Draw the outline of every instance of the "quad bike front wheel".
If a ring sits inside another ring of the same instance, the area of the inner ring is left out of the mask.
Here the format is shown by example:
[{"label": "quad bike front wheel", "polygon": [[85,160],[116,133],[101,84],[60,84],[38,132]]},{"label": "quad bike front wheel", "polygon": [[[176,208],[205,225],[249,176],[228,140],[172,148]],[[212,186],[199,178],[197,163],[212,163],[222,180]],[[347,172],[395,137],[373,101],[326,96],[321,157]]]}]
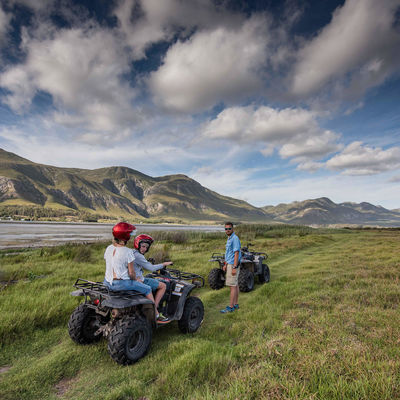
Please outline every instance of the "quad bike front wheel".
[{"label": "quad bike front wheel", "polygon": [[259,276],[259,282],[262,283],[266,283],[270,282],[270,272],[269,268],[267,264],[263,264],[262,267],[262,271],[260,275]]},{"label": "quad bike front wheel", "polygon": [[139,317],[135,318],[131,317],[127,317],[117,321],[109,336],[108,343],[108,350],[112,359],[119,364],[126,365],[134,363],[146,355],[150,347],[152,336],[152,329],[149,323],[145,318]]},{"label": "quad bike front wheel", "polygon": [[213,268],[210,272],[208,276],[208,281],[211,288],[215,290],[218,290],[224,287],[225,283],[225,279],[223,270],[220,268]]},{"label": "quad bike front wheel", "polygon": [[100,325],[98,318],[94,310],[90,308],[85,304],[80,304],[73,312],[70,317],[68,324],[68,331],[70,336],[72,340],[79,344],[89,344],[100,340],[101,335],[95,336],[95,332],[99,329]]},{"label": "quad bike front wheel", "polygon": [[247,269],[240,269],[238,280],[238,282],[239,288],[241,292],[249,292],[253,290],[254,288],[254,273]]},{"label": "quad bike front wheel", "polygon": [[178,322],[178,327],[182,333],[193,333],[197,331],[201,324],[203,320],[204,314],[204,307],[202,302],[199,298],[195,297],[188,297],[185,303],[183,313],[181,318]]}]

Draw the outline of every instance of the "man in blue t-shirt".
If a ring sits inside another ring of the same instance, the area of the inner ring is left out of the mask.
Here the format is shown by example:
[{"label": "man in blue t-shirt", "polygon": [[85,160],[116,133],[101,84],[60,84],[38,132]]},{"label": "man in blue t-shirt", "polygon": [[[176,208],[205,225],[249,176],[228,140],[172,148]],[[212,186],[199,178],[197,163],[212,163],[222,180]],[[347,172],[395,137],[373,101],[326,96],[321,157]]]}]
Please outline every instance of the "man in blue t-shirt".
[{"label": "man in blue t-shirt", "polygon": [[223,309],[220,313],[226,313],[234,311],[239,309],[238,301],[239,289],[238,282],[238,278],[240,270],[241,252],[241,244],[238,236],[234,233],[233,226],[232,222],[225,222],[225,232],[228,237],[226,245],[225,259],[225,263],[223,268],[226,273],[225,285],[230,287],[230,305]]}]

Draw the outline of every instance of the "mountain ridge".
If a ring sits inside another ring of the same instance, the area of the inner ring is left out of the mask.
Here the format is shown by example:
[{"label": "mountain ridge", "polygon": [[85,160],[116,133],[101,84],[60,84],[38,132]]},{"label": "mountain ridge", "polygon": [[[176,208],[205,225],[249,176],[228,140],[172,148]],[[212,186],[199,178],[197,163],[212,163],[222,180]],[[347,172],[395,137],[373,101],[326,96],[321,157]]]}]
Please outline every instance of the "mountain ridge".
[{"label": "mountain ridge", "polygon": [[0,149],[0,207],[33,207],[45,210],[56,210],[64,215],[82,213],[89,215],[99,215],[111,219],[132,218],[145,221],[150,219],[162,222],[202,222],[209,223],[230,220],[255,223],[279,223],[317,225],[348,224],[394,226],[400,226],[400,211],[387,209],[366,202],[358,203],[351,202],[335,203],[327,197],[294,202],[287,204],[283,203],[273,206],[255,207],[245,201],[222,195],[203,186],[198,182],[183,174],[178,174],[152,177],[129,167],[119,166],[106,167],[95,169],[67,168],[35,163],[10,152]]}]

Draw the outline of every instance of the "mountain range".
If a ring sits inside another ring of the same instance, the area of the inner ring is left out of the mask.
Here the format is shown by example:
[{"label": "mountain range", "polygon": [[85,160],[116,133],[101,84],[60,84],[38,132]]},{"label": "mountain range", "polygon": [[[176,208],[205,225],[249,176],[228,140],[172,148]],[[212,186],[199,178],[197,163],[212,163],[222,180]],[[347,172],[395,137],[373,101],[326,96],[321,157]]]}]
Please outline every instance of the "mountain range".
[{"label": "mountain range", "polygon": [[5,208],[32,207],[62,213],[62,215],[76,215],[77,212],[96,215],[111,219],[134,219],[138,221],[217,223],[228,220],[257,223],[281,223],[315,225],[345,224],[395,226],[400,226],[400,211],[387,209],[367,203],[345,203],[337,204],[325,197],[275,206],[255,207],[244,201],[221,195],[204,187],[194,180],[182,174],[152,177],[127,167],[119,166],[91,170],[74,168],[64,168],[35,163],[10,152],[0,149],[0,207]]}]

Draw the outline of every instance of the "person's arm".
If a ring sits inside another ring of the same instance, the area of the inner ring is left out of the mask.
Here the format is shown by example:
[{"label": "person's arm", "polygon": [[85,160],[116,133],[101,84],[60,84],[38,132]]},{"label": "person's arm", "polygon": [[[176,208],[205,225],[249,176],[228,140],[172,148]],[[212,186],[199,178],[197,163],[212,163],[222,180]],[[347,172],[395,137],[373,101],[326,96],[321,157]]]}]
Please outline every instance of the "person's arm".
[{"label": "person's arm", "polygon": [[135,257],[135,263],[145,269],[151,272],[154,272],[164,267],[172,264],[172,262],[166,262],[154,265],[145,259],[145,257],[141,254],[137,254],[136,252]]},{"label": "person's arm", "polygon": [[133,265],[133,262],[129,262],[131,263],[128,263],[128,274],[131,280],[136,280],[136,276]]},{"label": "person's arm", "polygon": [[232,270],[232,275],[236,275],[237,271],[237,268],[239,264],[239,251],[235,251],[234,256],[234,262]]}]

